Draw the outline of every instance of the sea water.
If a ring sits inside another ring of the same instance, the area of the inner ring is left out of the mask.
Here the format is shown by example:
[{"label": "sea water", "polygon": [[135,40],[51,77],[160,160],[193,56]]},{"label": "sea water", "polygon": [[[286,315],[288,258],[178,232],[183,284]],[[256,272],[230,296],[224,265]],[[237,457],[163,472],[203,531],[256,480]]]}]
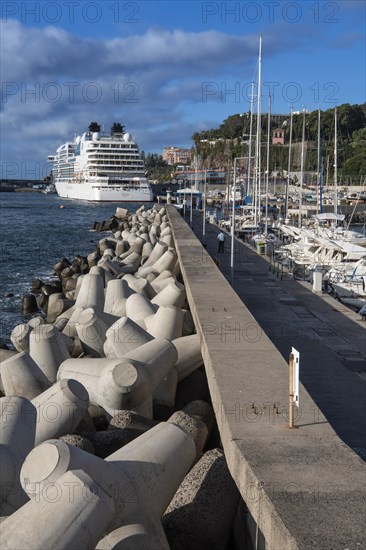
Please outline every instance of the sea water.
[{"label": "sea water", "polygon": [[[22,297],[31,291],[32,282],[36,277],[46,282],[53,276],[53,267],[63,256],[71,259],[78,254],[86,256],[94,251],[98,242],[107,233],[98,233],[92,230],[95,221],[109,220],[116,210],[117,206],[127,208],[133,212],[142,204],[138,203],[89,203],[61,198],[56,195],[28,192],[1,192],[0,197],[0,226],[1,248],[0,273],[0,341],[10,344],[10,333],[17,324],[28,321],[31,316],[24,316],[21,311]],[[153,206],[148,203],[147,208]]]}]

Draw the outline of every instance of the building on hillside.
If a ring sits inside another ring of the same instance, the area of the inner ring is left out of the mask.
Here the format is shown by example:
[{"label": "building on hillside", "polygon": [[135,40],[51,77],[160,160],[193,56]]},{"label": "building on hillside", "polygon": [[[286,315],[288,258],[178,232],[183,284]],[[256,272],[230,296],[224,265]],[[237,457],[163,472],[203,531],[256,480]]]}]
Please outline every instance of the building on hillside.
[{"label": "building on hillside", "polygon": [[192,154],[192,149],[185,149],[173,146],[164,148],[162,158],[170,165],[176,164],[178,163],[187,164],[190,162]]},{"label": "building on hillside", "polygon": [[272,135],[272,145],[278,145],[276,144],[283,145],[284,145],[285,141],[285,132],[284,130],[280,128],[277,128],[273,130]]}]

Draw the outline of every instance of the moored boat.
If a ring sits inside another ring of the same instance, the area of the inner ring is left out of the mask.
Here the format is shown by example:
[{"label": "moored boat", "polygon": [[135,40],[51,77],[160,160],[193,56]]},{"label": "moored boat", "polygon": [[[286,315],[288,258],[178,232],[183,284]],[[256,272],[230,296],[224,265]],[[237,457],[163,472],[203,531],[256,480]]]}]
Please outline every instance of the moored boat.
[{"label": "moored boat", "polygon": [[88,130],[80,136],[76,136],[73,141],[67,142],[58,148],[56,154],[48,157],[49,162],[53,162],[52,176],[59,197],[98,202],[116,202],[151,202],[153,198],[152,190],[146,176],[145,167],[138,146],[130,134],[124,131],[124,127],[119,123],[114,123],[110,133],[100,132],[100,125],[94,122],[90,124]]}]

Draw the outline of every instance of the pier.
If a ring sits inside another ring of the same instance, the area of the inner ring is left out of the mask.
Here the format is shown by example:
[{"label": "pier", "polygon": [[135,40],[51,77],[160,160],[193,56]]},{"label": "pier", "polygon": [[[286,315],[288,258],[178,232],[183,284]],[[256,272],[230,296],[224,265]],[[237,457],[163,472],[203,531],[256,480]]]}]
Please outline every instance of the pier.
[{"label": "pier", "polygon": [[[202,215],[194,210],[191,229],[188,214],[185,221],[173,205],[167,208],[191,311],[202,342],[202,351],[212,400],[223,446],[230,471],[250,514],[249,526],[257,548],[275,550],[320,548],[336,550],[361,548],[365,543],[365,478],[366,416],[365,398],[366,356],[365,324],[358,315],[326,295],[315,295],[307,283],[285,278],[281,280],[269,270],[269,262],[246,244],[236,239],[234,274],[230,269],[230,238],[227,234],[224,254],[217,254],[217,227],[207,223],[205,239],[202,234]],[[300,352],[300,374],[299,407],[295,407],[295,429],[288,429],[289,377],[288,357],[293,346]]]}]

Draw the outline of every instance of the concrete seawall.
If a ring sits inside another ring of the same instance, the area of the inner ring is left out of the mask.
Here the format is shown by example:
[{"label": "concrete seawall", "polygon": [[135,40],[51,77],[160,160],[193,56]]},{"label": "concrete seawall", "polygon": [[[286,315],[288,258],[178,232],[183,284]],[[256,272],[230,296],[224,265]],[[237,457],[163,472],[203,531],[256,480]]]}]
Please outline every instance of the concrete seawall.
[{"label": "concrete seawall", "polygon": [[[228,465],[238,488],[257,526],[256,541],[265,540],[265,548],[273,550],[300,549],[327,549],[338,550],[363,548],[365,544],[365,463],[338,436],[304,387],[300,385],[300,407],[297,421],[298,429],[288,430],[288,364],[232,288],[174,206],[167,206],[168,213],[191,311],[202,342],[202,350],[212,400]],[[262,290],[260,280],[256,291],[260,297]]]}]

